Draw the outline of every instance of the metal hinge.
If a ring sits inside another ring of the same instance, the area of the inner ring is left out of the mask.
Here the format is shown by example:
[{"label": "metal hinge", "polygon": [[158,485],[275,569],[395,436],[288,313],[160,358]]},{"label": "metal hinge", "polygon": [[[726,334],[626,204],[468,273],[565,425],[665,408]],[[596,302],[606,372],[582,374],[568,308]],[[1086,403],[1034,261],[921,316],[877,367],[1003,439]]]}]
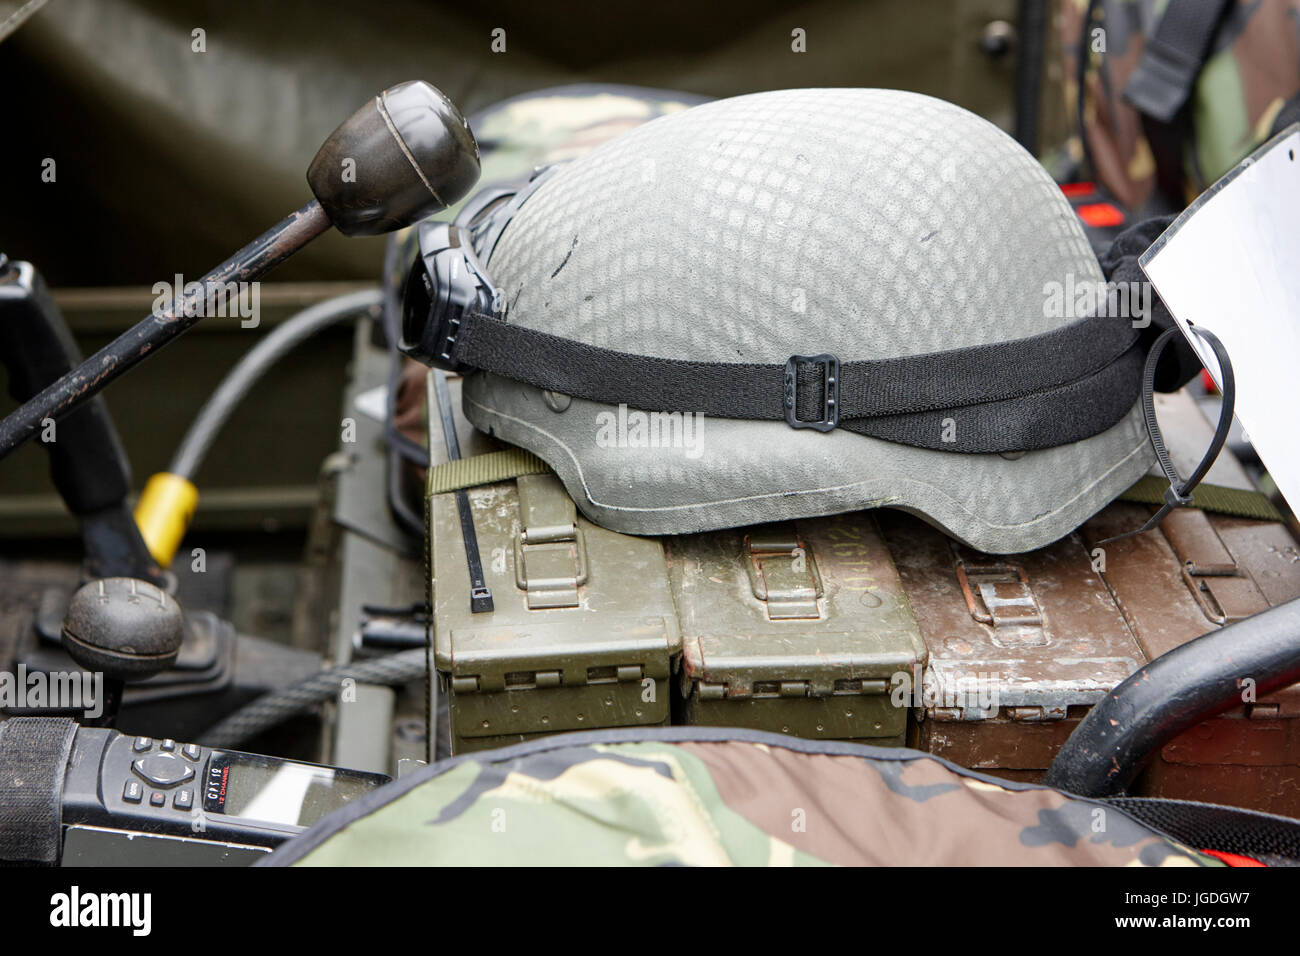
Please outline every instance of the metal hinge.
[{"label": "metal hinge", "polygon": [[514,541],[516,587],[526,592],[528,609],[579,607],[579,590],[587,581],[587,558],[585,538],[577,522],[576,509],[560,482],[553,475],[531,475],[517,478],[521,527]]},{"label": "metal hinge", "polygon": [[874,695],[886,695],[889,691],[889,681],[882,678],[841,678],[824,687],[823,682],[805,679],[762,680],[728,682],[699,680],[698,687],[700,699],[749,698],[797,698],[826,696],[829,689],[829,696]]},{"label": "metal hinge", "polygon": [[618,617],[608,620],[595,640],[583,640],[572,624],[549,620],[512,626],[453,629],[450,637],[453,672],[450,676],[450,689],[457,695],[527,690],[569,689],[605,685],[622,685],[666,679],[669,671],[669,622],[663,617]]},{"label": "metal hinge", "polygon": [[[557,688],[564,684],[561,670],[522,670],[504,673],[504,690],[531,690]],[[643,663],[622,665],[587,667],[586,680],[579,683],[588,685],[628,683],[641,681],[647,669]],[[458,694],[474,693],[481,689],[481,679],[479,675],[465,675],[451,678],[451,689]]]},{"label": "metal hinge", "polygon": [[816,619],[820,617],[818,599],[823,596],[823,587],[812,553],[799,537],[793,524],[774,525],[746,535],[744,541],[744,561],[752,592],[757,599],[764,602],[769,620],[797,620]]},{"label": "metal hinge", "polygon": [[1007,714],[1013,721],[1022,722],[1042,722],[1064,720],[1068,714],[1068,708],[1063,705],[1051,705],[1049,706],[1015,706],[1007,708]]}]

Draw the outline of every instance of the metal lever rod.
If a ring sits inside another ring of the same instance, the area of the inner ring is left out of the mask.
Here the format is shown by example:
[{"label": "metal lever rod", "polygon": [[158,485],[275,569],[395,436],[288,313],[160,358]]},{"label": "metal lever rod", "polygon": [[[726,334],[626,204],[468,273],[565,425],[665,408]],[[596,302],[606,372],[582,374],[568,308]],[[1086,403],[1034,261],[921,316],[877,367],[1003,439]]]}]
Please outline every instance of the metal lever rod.
[{"label": "metal lever rod", "polygon": [[18,408],[0,423],[0,460],[31,438],[46,417],[57,419],[98,393],[101,389],[204,318],[209,292],[228,283],[255,281],[331,227],[331,222],[318,201],[312,200],[205,275],[189,293],[181,289],[166,308],[157,310]]}]

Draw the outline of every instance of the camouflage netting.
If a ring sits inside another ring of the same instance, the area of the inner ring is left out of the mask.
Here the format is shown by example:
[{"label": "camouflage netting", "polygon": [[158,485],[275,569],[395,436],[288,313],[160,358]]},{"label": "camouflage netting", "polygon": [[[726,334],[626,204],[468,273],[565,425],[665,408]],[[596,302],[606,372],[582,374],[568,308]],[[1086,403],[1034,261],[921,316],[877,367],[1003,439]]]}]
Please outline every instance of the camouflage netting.
[{"label": "camouflage netting", "polygon": [[1135,821],[1120,810],[1042,787],[995,780],[916,751],[808,741],[771,734],[721,729],[676,728],[564,735],[439,762],[345,807],[270,856],[268,865],[911,865],[1201,866],[1217,864]]}]

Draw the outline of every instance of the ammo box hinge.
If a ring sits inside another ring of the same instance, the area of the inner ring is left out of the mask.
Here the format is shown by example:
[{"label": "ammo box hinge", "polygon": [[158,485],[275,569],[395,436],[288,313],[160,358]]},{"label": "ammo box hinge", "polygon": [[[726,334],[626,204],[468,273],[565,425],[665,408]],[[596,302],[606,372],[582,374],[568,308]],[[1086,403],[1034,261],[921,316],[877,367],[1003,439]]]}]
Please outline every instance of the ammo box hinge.
[{"label": "ammo box hinge", "polygon": [[1207,619],[1220,625],[1243,619],[1268,608],[1269,604],[1252,579],[1243,572],[1204,512],[1192,509],[1178,509],[1166,516],[1161,528],[1180,562],[1182,578]]},{"label": "ammo box hinge", "polygon": [[823,588],[814,557],[799,536],[793,524],[779,524],[749,533],[744,538],[744,563],[754,597],[765,604],[769,621],[818,619],[821,615],[818,601],[823,595]]},{"label": "ammo box hinge", "polygon": [[622,616],[610,619],[597,640],[584,639],[579,626],[552,620],[526,625],[485,626],[452,629],[450,688],[458,694],[585,687],[667,679],[670,672],[672,626],[665,616],[630,617]]},{"label": "ammo box hinge", "polygon": [[1001,709],[994,707],[991,712],[983,712],[975,708],[949,707],[933,707],[928,714],[931,719],[947,722],[959,722],[971,719],[986,719],[1004,713],[1007,718],[1018,723],[1039,723],[1063,720],[1068,716],[1068,707],[1054,705],[1050,706],[1018,706]]},{"label": "ammo box hinge", "polygon": [[520,518],[520,530],[514,541],[514,565],[516,586],[526,593],[529,610],[579,606],[579,588],[586,584],[588,571],[586,540],[578,523],[575,507],[562,485],[553,475],[530,475],[517,478]]},{"label": "ammo box hinge", "polygon": [[886,679],[864,678],[838,678],[828,685],[821,681],[802,679],[739,681],[732,682],[700,680],[698,686],[699,697],[704,700],[719,700],[727,698],[796,698],[859,695],[883,695],[889,693],[889,683]]},{"label": "ammo box hinge", "polygon": [[452,668],[448,704],[455,749],[476,749],[497,737],[595,728],[667,723],[669,708],[668,684],[672,674],[672,639],[676,624],[665,615],[645,617],[622,615],[607,619],[602,626],[558,620],[552,614],[535,623],[453,629],[450,636]]},{"label": "ammo box hinge", "polygon": [[[529,671],[521,670],[504,674],[504,687],[493,689],[522,690],[558,688],[563,685],[563,673],[559,670],[543,670]],[[640,682],[646,674],[646,666],[641,663],[587,668],[585,685],[590,685]],[[482,678],[478,675],[451,677],[451,689],[458,694],[476,693],[485,689],[482,685]]]}]

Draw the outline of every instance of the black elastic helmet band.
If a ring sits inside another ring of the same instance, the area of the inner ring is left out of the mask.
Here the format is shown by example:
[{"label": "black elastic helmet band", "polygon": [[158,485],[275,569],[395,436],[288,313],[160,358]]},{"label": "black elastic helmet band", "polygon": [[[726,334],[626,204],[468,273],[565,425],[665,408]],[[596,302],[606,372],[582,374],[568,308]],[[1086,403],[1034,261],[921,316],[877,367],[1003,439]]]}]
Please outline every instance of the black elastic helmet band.
[{"label": "black elastic helmet band", "polygon": [[437,356],[457,370],[476,369],[573,397],[653,411],[690,412],[726,419],[786,421],[792,428],[844,429],[920,447],[972,453],[1018,451],[1055,446],[1095,435],[1121,419],[1138,399],[1141,363],[1137,332],[1128,321],[1094,316],[1042,334],[1008,342],[879,360],[841,362],[831,355],[793,356],[785,363],[719,363],[657,357],[611,350],[514,324],[481,312],[468,312],[454,321],[454,331],[434,335],[442,343],[454,334],[454,341]]},{"label": "black elastic helmet band", "polygon": [[563,395],[657,412],[688,413],[738,420],[784,420],[791,428],[829,431],[838,428],[914,447],[965,453],[1007,453],[1055,447],[1086,439],[1111,427],[1128,413],[1141,394],[1143,347],[1150,334],[1121,318],[1093,315],[1048,332],[1010,341],[886,359],[846,362],[831,354],[792,355],[783,364],[702,362],[643,355],[608,349],[512,323],[484,268],[506,224],[556,168],[540,169],[516,195],[502,188],[471,201],[454,224],[426,223],[420,226],[420,256],[404,303],[403,350],[424,362],[452,371],[481,370]]}]

